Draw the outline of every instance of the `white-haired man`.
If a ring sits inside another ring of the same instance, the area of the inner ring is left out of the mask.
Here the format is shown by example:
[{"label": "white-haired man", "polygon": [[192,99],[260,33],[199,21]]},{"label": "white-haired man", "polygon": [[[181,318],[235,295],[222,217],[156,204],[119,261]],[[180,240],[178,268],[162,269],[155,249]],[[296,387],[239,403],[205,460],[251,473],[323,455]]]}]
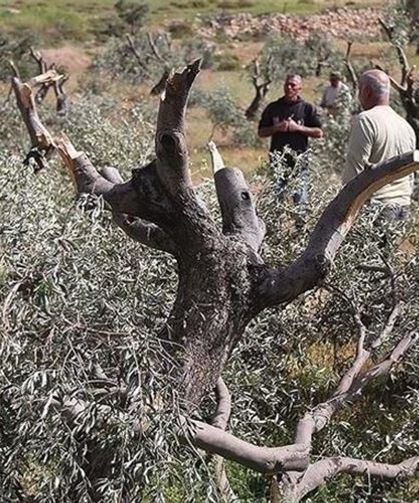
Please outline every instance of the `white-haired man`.
[{"label": "white-haired man", "polygon": [[[359,100],[364,110],[354,119],[351,130],[345,167],[343,174],[343,183],[345,184],[366,168],[397,155],[415,150],[416,140],[414,131],[407,121],[396,113],[389,105],[390,91],[390,82],[387,74],[379,70],[369,70],[362,75],[359,81]],[[372,201],[382,205],[381,216],[389,219],[402,220],[406,219],[409,214],[413,185],[413,176],[408,176],[387,185],[378,191],[372,196]]]}]

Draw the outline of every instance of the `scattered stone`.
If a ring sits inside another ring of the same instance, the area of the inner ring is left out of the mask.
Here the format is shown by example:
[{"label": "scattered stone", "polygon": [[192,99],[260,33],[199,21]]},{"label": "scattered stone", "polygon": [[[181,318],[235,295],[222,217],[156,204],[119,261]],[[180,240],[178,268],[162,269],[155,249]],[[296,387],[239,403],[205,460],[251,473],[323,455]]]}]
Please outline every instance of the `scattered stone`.
[{"label": "scattered stone", "polygon": [[323,13],[306,16],[279,14],[274,14],[255,16],[248,14],[220,15],[213,17],[203,26],[201,34],[211,38],[220,32],[233,39],[242,39],[246,37],[259,38],[271,33],[281,33],[291,35],[298,39],[307,39],[312,33],[327,34],[346,40],[352,39],[361,40],[376,38],[380,33],[380,27],[378,21],[380,10],[371,8],[361,9],[338,8],[340,9],[329,10]]}]

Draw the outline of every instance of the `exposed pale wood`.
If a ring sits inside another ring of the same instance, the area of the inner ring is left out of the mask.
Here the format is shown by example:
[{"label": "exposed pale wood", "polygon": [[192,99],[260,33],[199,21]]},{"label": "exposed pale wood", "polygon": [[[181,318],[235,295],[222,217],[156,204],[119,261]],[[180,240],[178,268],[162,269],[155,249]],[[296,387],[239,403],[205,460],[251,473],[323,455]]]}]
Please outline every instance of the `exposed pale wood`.
[{"label": "exposed pale wood", "polygon": [[[38,115],[31,87],[25,83],[22,84],[18,77],[12,77],[12,87],[16,96],[17,104],[29,134],[31,141],[31,149],[24,162],[28,164],[33,160],[36,165],[36,171],[47,167],[49,159],[55,151],[55,144],[49,132],[43,125]],[[51,77],[51,75],[45,76],[39,76],[38,81],[42,82]]]}]

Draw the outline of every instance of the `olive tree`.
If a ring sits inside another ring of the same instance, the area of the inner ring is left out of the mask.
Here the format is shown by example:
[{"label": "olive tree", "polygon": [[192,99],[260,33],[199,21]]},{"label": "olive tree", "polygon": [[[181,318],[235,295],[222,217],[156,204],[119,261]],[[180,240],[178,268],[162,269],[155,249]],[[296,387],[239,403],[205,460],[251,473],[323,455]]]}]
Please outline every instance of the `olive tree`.
[{"label": "olive tree", "polygon": [[[399,313],[399,306],[395,303],[383,330],[368,342],[361,319],[358,345],[354,363],[344,374],[334,393],[302,416],[298,422],[292,443],[275,447],[260,446],[237,437],[226,430],[231,408],[230,396],[222,378],[226,363],[243,338],[248,324],[269,307],[286,305],[323,282],[332,268],[337,252],[364,204],[376,189],[418,170],[419,158],[415,152],[394,158],[363,172],[345,186],[326,208],[316,224],[302,253],[288,263],[279,266],[265,263],[261,251],[266,228],[257,214],[253,198],[240,169],[224,167],[215,147],[211,147],[214,167],[214,180],[222,221],[221,229],[193,186],[188,166],[188,155],[185,137],[185,114],[190,88],[199,71],[199,62],[195,62],[180,73],[170,75],[160,101],[155,138],[155,158],[144,166],[133,170],[131,178],[125,182],[115,168],[96,169],[84,152],[79,152],[67,137],[54,138],[44,126],[37,113],[31,88],[16,77],[12,81],[18,105],[32,142],[31,155],[39,165],[45,166],[44,155],[56,151],[69,172],[79,195],[98,197],[111,211],[115,222],[131,239],[170,255],[175,260],[178,279],[174,302],[159,335],[160,349],[150,363],[142,383],[148,384],[153,371],[168,377],[177,400],[167,405],[165,395],[154,396],[148,406],[156,416],[167,406],[179,412],[174,434],[184,443],[274,477],[272,501],[299,501],[308,493],[339,473],[363,474],[393,479],[415,474],[419,464],[418,455],[393,464],[343,457],[325,457],[314,462],[311,458],[313,441],[317,433],[325,428],[339,409],[359,398],[371,381],[389,372],[419,338],[415,331],[404,334],[387,354],[369,367],[365,364],[387,338]],[[97,490],[107,477],[112,463],[112,450],[104,450],[99,433],[92,438],[87,437],[82,470],[89,474],[91,486],[90,499],[98,501]],[[52,394],[43,413],[55,407],[71,429],[91,405],[86,398],[58,396]],[[97,367],[94,379],[124,401],[130,383],[109,376]],[[111,430],[124,412],[97,402],[94,408],[104,429]],[[210,423],[197,418],[204,400],[215,388],[216,394],[216,411]],[[141,434],[150,426],[140,421],[132,426],[132,433],[141,443]],[[143,472],[141,481],[148,480]],[[221,470],[219,479],[225,481]]]}]

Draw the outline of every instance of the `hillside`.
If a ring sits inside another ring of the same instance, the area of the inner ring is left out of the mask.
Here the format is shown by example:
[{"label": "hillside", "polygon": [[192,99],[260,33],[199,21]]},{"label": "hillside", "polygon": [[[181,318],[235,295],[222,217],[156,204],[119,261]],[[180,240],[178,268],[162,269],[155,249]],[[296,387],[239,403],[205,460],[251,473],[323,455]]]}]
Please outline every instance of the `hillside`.
[{"label": "hillside", "polygon": [[[341,67],[347,41],[353,41],[352,57],[363,61],[373,58],[380,61],[388,56],[388,44],[383,42],[378,23],[380,8],[378,2],[352,2],[350,7],[339,1],[275,2],[200,2],[150,2],[142,31],[154,33],[169,32],[175,46],[198,37],[213,47],[215,64],[201,74],[198,85],[206,92],[218,90],[227,91],[238,107],[244,110],[250,103],[254,95],[248,68],[252,60],[261,54],[267,37],[280,36],[302,40],[311,36],[328,37],[329,43],[342,52],[341,61],[334,61]],[[55,2],[53,7],[45,2],[1,0],[0,5],[0,26],[5,36],[27,37],[33,47],[41,51],[48,63],[55,63],[71,76],[66,88],[70,94],[76,93],[86,80],[96,79],[89,67],[106,48],[108,35],[104,35],[102,28],[116,22],[117,16],[111,1],[91,2]],[[209,121],[206,112],[198,107],[191,110],[189,120],[190,141],[194,172],[206,174],[205,145],[211,134],[214,124]],[[229,131],[222,128],[215,129],[214,140],[223,147],[227,162],[241,166],[246,171],[252,170],[265,159],[265,147],[253,145],[249,148],[242,144],[238,149],[231,139]],[[101,79],[107,90],[123,109],[139,100],[149,101],[150,82],[138,79],[135,83],[125,77],[108,79],[103,73]],[[318,101],[321,89],[327,81],[327,66],[320,77],[308,74],[303,94],[310,100]],[[281,93],[281,81],[275,81],[271,88],[266,100],[274,99]],[[394,71],[398,71],[396,60],[392,57]]]}]

